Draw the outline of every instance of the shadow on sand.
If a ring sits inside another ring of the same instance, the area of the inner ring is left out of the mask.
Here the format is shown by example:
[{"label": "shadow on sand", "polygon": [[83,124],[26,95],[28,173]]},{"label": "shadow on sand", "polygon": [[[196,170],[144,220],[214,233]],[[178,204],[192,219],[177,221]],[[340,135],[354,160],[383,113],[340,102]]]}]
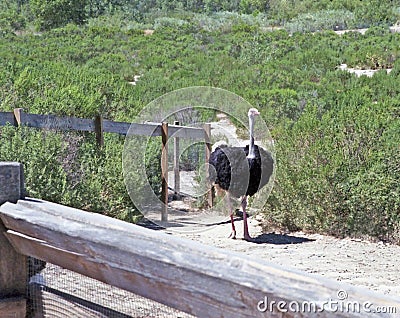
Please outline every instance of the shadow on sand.
[{"label": "shadow on sand", "polygon": [[[315,239],[311,239],[303,237],[284,234],[270,233],[264,233],[255,237],[247,242],[258,244],[271,244],[280,245],[299,244],[316,241]],[[138,225],[154,230],[165,230],[165,227],[159,225],[145,218],[144,218],[136,225]],[[226,224],[230,223],[230,219],[226,221],[224,221],[206,225],[207,226],[212,226]],[[241,220],[241,218],[236,217],[234,221]]]},{"label": "shadow on sand", "polygon": [[269,233],[264,233],[248,241],[250,242],[258,244],[274,244],[279,245],[298,244],[316,241],[312,239],[301,237],[283,234]]}]

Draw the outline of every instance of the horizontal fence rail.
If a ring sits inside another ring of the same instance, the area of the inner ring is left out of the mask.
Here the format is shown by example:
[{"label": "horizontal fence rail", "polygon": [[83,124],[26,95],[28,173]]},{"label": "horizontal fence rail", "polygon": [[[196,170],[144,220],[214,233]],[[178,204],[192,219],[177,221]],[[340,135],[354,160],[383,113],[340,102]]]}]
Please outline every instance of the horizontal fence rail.
[{"label": "horizontal fence rail", "polygon": [[95,128],[94,121],[90,119],[85,119],[74,117],[61,117],[53,115],[45,115],[25,113],[22,109],[15,109],[14,113],[17,124],[36,128],[45,129],[70,130],[94,132]]},{"label": "horizontal fence rail", "polygon": [[[46,115],[25,113],[20,107],[11,112],[0,112],[0,127],[9,124],[16,126],[22,125],[34,128],[45,129],[51,129],[65,131],[75,131],[94,132],[99,135],[103,133],[114,133],[122,135],[129,135],[158,136],[162,136],[162,123],[138,123],[118,122],[105,119],[98,115],[93,119],[88,119],[73,117],[64,117],[52,115]],[[203,128],[189,127],[174,125],[169,125],[169,137],[174,137],[205,140],[205,132]]]},{"label": "horizontal fence rail", "polygon": [[15,120],[14,113],[10,112],[0,112],[0,126],[4,126],[8,124],[14,125],[16,124]]},{"label": "horizontal fence rail", "polygon": [[[240,254],[209,246],[110,218],[102,215],[91,213],[41,200],[27,198],[16,203],[6,203],[0,207],[0,217],[6,229],[4,234],[18,253],[32,256],[127,290],[199,317],[395,317],[391,314],[386,314],[353,310],[342,311],[323,306],[331,299],[335,300],[339,290],[345,290],[348,295],[348,301],[377,306],[399,306],[400,300],[363,289],[292,269],[285,269],[276,265]],[[310,312],[279,311],[278,303],[295,305],[310,304]]]}]

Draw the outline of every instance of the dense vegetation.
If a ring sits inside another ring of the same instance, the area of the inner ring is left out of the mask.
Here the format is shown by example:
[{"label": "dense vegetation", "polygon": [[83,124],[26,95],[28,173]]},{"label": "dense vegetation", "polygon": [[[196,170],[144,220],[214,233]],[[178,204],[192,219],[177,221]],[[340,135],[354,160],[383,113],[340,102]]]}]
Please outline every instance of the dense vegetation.
[{"label": "dense vegetation", "polygon": [[[99,113],[109,119],[128,121],[153,99],[171,90],[194,85],[207,85],[224,88],[242,96],[261,110],[276,142],[278,166],[276,184],[265,210],[268,223],[293,230],[302,229],[342,235],[365,235],[399,242],[400,220],[400,152],[399,148],[400,130],[400,34],[389,33],[388,25],[399,19],[400,8],[395,6],[396,1],[285,1],[281,0],[199,1],[75,1],[17,1],[5,0],[0,6],[0,112],[20,107],[30,112],[91,117]],[[47,199],[132,221],[135,217],[135,209],[126,193],[121,170],[122,137],[107,134],[104,148],[98,150],[91,135],[9,127],[0,128],[0,160],[16,160],[24,163],[30,195]],[[370,78],[352,75],[337,68],[342,62],[357,68],[394,68],[388,76],[383,70]],[[329,30],[346,27],[371,27],[365,35],[353,32],[339,36]],[[153,182],[157,183],[159,152],[149,150],[148,161],[154,172]],[[135,86],[128,83],[136,75],[142,76]],[[156,29],[152,35],[145,35],[143,29]],[[306,32],[327,29],[314,34]],[[277,26],[284,28],[272,31]]]},{"label": "dense vegetation", "polygon": [[15,28],[22,28],[28,23],[34,23],[39,29],[46,30],[64,25],[71,22],[81,24],[87,23],[90,19],[120,12],[129,24],[133,22],[154,24],[154,20],[165,17],[183,19],[197,15],[211,15],[217,12],[232,12],[256,16],[260,14],[268,21],[269,25],[290,25],[290,28],[308,30],[315,28],[355,28],[394,23],[399,13],[398,0],[387,0],[383,1],[373,0],[325,0],[321,1],[307,0],[298,1],[292,0],[187,0],[183,1],[175,0],[141,0],[137,1],[119,0],[85,0],[81,1],[73,0],[4,0],[0,8],[3,13],[3,22]]}]

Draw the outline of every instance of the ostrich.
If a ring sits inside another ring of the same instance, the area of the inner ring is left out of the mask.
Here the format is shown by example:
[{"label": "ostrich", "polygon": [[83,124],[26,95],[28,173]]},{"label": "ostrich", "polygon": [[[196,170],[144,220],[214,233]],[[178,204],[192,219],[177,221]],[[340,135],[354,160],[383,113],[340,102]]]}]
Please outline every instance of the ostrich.
[{"label": "ostrich", "polygon": [[215,168],[210,170],[210,179],[214,181],[214,184],[225,191],[231,220],[232,231],[229,237],[235,240],[236,234],[232,209],[230,201],[230,196],[241,198],[241,204],[243,212],[244,232],[244,240],[251,240],[248,229],[246,209],[248,196],[252,196],[260,189],[267,184],[273,171],[273,159],[270,153],[264,149],[254,144],[254,125],[255,117],[260,114],[257,109],[253,108],[248,110],[250,139],[249,144],[244,147],[228,147],[227,145],[219,146],[210,154],[209,164]]}]

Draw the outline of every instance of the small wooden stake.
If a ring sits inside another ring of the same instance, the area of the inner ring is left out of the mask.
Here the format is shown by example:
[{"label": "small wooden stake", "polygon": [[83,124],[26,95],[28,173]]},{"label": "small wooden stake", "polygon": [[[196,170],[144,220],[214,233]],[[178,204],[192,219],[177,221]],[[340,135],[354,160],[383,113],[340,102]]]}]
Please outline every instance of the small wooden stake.
[{"label": "small wooden stake", "polygon": [[99,147],[103,147],[104,143],[103,123],[103,120],[101,116],[102,115],[97,115],[95,118],[94,122],[96,138],[96,142]]},{"label": "small wooden stake", "polygon": [[14,126],[18,127],[19,125],[20,127],[23,122],[23,118],[24,114],[23,108],[15,108],[14,111]]},{"label": "small wooden stake", "polygon": [[[180,175],[179,165],[180,145],[180,141],[179,137],[174,137],[174,194],[179,197],[180,197]],[[179,125],[179,121],[175,121],[173,125]]]},{"label": "small wooden stake", "polygon": [[[207,124],[204,124],[203,128],[205,132],[205,160],[206,174],[206,178],[208,178],[209,174],[209,164],[208,164],[211,153],[212,148],[211,141],[211,126],[209,123],[205,123]],[[214,190],[214,186],[210,183],[208,181],[207,186],[207,202],[209,207],[213,207],[214,203],[214,197],[215,195]]]},{"label": "small wooden stake", "polygon": [[162,126],[162,146],[161,163],[162,185],[162,201],[161,222],[168,222],[168,144],[167,146],[168,138],[168,123],[163,121]]}]

